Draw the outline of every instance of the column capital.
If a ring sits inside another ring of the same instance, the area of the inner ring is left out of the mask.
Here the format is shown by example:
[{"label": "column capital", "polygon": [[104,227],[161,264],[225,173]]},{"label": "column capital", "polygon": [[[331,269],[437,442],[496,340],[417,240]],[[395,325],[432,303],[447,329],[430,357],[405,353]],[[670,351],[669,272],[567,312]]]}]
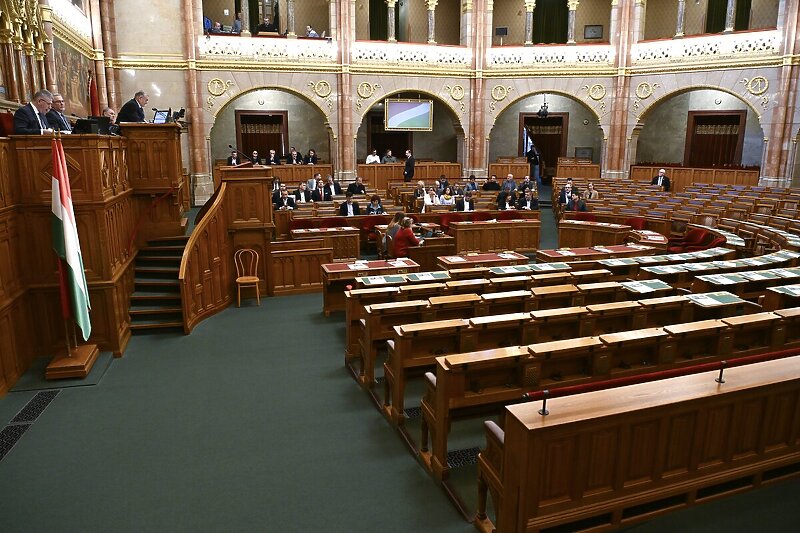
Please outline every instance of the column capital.
[{"label": "column capital", "polygon": [[396,7],[397,1],[398,0],[385,0],[385,2],[387,5],[389,9],[393,9]]},{"label": "column capital", "polygon": [[646,5],[646,0],[635,0],[635,5],[639,6],[643,6]]},{"label": "column capital", "polygon": [[438,3],[438,0],[426,0],[426,3],[428,11],[434,11]]},{"label": "column capital", "polygon": [[462,13],[470,11],[474,10],[473,9],[473,0],[462,0],[462,4],[461,9],[462,9]]},{"label": "column capital", "polygon": [[525,5],[526,12],[532,12],[535,10],[536,4],[536,0],[525,0],[524,3],[524,7]]},{"label": "column capital", "polygon": [[571,11],[576,11],[579,4],[579,0],[567,0],[568,9]]}]

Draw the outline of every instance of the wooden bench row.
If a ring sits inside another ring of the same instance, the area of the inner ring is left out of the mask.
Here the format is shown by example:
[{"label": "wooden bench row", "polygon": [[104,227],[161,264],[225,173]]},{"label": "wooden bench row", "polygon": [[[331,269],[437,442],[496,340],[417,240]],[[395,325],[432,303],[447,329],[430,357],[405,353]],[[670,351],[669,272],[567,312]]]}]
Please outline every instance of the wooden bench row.
[{"label": "wooden bench row", "polygon": [[[544,342],[564,342],[566,346],[580,337],[594,336],[649,327],[663,327],[676,323],[688,322],[704,315],[696,310],[695,302],[687,294],[638,300],[601,303],[590,305],[572,305],[544,310],[477,317],[470,319],[464,318],[427,322],[408,323],[392,327],[393,331],[387,343],[388,356],[384,366],[384,408],[391,421],[397,425],[403,425],[405,393],[408,376],[413,372],[433,368],[437,357],[457,353]],[[724,311],[724,315],[749,313],[758,309],[754,306],[734,306]],[[369,357],[374,357],[374,350]]]},{"label": "wooden bench row", "polygon": [[[518,346],[437,357],[435,374],[427,373],[427,390],[422,400],[423,421],[420,451],[424,463],[440,481],[447,473],[447,437],[452,419],[500,410],[505,405],[522,401],[523,393],[664,370],[706,362],[737,358],[800,345],[800,307],[715,320],[675,323],[670,325]],[[390,408],[391,417],[399,414]]]},{"label": "wooden bench row", "polygon": [[[716,370],[669,379],[553,399],[548,402],[549,416],[540,415],[541,401],[507,407],[503,429],[493,422],[486,422],[486,447],[478,456],[478,509],[475,524],[479,532],[604,531],[623,529],[655,516],[761,486],[767,486],[800,475],[800,417],[797,400],[800,389],[800,357],[788,357],[725,370],[726,383],[716,383]],[[487,516],[487,491],[492,495],[495,516]]]}]

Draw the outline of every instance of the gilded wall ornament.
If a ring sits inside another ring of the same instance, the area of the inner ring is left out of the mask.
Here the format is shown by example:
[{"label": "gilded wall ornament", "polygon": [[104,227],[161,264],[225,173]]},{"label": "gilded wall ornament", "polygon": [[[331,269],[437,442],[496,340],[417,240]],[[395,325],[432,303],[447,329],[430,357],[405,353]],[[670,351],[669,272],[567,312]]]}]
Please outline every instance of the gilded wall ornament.
[{"label": "gilded wall ornament", "polygon": [[751,79],[745,78],[740,81],[745,84],[746,90],[751,94],[755,96],[759,96],[763,94],[768,90],[769,86],[769,81],[765,77],[761,76],[756,76]]},{"label": "gilded wall ornament", "polygon": [[315,83],[313,82],[309,82],[309,86],[313,87],[314,93],[321,98],[326,98],[332,94],[332,88],[330,83],[324,80],[321,80]]},{"label": "gilded wall ornament", "polygon": [[657,83],[651,84],[647,82],[642,82],[637,85],[635,92],[636,96],[641,100],[649,98],[653,93],[655,89],[660,87],[660,84]]},{"label": "gilded wall ornament", "polygon": [[380,85],[376,84],[372,84],[368,82],[363,82],[358,85],[357,90],[358,96],[362,99],[367,99],[373,96],[377,88],[380,88]]},{"label": "gilded wall ornament", "polygon": [[606,90],[604,86],[600,84],[593,84],[592,86],[584,85],[582,88],[587,91],[589,97],[596,101],[602,100],[606,95]]},{"label": "gilded wall ornament", "polygon": [[212,78],[207,84],[207,88],[209,93],[214,97],[218,97],[225,93],[228,87],[230,87],[233,83],[230,79],[226,82],[219,78]]},{"label": "gilded wall ornament", "polygon": [[514,88],[511,86],[503,86],[499,85],[492,88],[491,92],[492,102],[490,102],[489,107],[492,112],[496,111],[496,106],[497,102],[503,101],[508,95],[508,93]]},{"label": "gilded wall ornament", "polygon": [[462,85],[455,85],[451,87],[450,85],[446,85],[444,88],[449,94],[452,99],[456,101],[461,101],[465,95],[465,91]]}]

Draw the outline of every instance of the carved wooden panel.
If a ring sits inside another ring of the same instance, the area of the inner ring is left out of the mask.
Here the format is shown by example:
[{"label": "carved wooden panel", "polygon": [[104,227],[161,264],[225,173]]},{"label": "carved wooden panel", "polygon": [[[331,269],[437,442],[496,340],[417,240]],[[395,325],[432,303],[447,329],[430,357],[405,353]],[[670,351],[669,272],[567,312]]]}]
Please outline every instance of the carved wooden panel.
[{"label": "carved wooden panel", "polygon": [[655,459],[653,451],[657,449],[658,444],[660,427],[657,420],[646,420],[631,424],[627,441],[629,449],[625,463],[626,464],[624,486],[630,486],[651,481],[655,465]]},{"label": "carved wooden panel", "polygon": [[180,127],[175,124],[126,124],[121,127],[122,134],[128,141],[128,156],[127,163],[130,183],[138,192],[163,191],[179,185],[182,178],[182,165],[180,147]]},{"label": "carved wooden panel", "polygon": [[0,339],[4,339],[0,346],[0,396],[7,392],[25,371],[33,360],[34,353],[32,342],[34,335],[27,304],[23,299],[19,298],[12,305],[0,306]]},{"label": "carved wooden panel", "polygon": [[0,138],[0,208],[12,205],[16,203],[16,197],[14,188],[15,184],[11,177],[15,175],[15,162],[16,158],[12,151],[12,146],[11,141],[7,138]]},{"label": "carved wooden panel", "polygon": [[[613,451],[619,446],[620,436],[618,427],[594,432],[585,437],[588,442],[587,453],[582,454],[581,460],[587,470],[584,496],[590,496],[602,494],[611,491],[615,488],[616,473],[618,462],[614,456]],[[613,458],[609,462],[608,458]]]},{"label": "carved wooden panel", "polygon": [[669,419],[667,433],[667,443],[663,460],[662,473],[663,477],[668,477],[687,473],[690,468],[690,461],[692,453],[692,442],[688,440],[679,438],[683,435],[694,434],[697,422],[695,413],[690,412],[676,414]]},{"label": "carved wooden panel", "polygon": [[0,210],[0,308],[11,300],[17,297],[24,287],[22,283],[22,271],[18,249],[19,235],[16,215],[11,209]]},{"label": "carved wooden panel", "polygon": [[571,488],[571,481],[575,476],[575,468],[578,458],[577,436],[569,436],[561,438],[555,438],[544,443],[541,450],[544,460],[539,463],[540,473],[538,487],[542,506],[546,506],[572,499]]},{"label": "carved wooden panel", "polygon": [[321,249],[312,249],[288,251],[274,251],[270,254],[271,272],[270,284],[274,294],[284,294],[321,291],[323,287],[322,270],[321,265],[333,262],[332,250],[328,248]]}]

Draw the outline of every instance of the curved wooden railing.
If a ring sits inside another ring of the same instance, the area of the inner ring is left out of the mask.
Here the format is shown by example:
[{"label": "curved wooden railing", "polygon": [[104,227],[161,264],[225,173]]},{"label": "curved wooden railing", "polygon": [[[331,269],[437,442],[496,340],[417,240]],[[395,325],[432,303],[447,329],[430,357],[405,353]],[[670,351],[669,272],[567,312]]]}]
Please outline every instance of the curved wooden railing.
[{"label": "curved wooden railing", "polygon": [[233,294],[230,272],[230,251],[231,247],[223,205],[225,197],[226,183],[219,187],[219,193],[201,221],[195,228],[185,248],[181,262],[179,276],[183,315],[184,332],[188,334],[199,322],[224,309],[231,303]]}]

